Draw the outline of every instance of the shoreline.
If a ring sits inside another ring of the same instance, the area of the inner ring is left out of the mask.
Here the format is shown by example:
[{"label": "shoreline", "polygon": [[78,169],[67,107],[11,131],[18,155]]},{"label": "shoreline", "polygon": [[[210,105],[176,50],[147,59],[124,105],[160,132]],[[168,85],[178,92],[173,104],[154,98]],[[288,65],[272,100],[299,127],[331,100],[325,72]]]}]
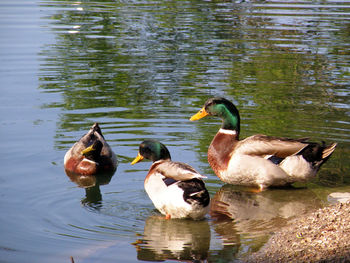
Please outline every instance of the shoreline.
[{"label": "shoreline", "polygon": [[271,236],[266,244],[258,251],[242,259],[242,262],[334,262],[350,262],[350,201],[343,203],[338,203],[327,206],[309,214],[301,216],[293,220],[286,226]]}]

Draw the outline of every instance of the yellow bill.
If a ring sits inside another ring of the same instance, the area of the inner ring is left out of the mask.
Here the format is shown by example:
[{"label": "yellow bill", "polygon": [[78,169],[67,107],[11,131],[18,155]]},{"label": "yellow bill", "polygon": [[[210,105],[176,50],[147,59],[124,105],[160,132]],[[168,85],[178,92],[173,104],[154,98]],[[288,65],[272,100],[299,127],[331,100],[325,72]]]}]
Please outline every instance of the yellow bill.
[{"label": "yellow bill", "polygon": [[84,155],[90,152],[95,150],[96,149],[92,146],[94,145],[92,145],[88,147],[82,151],[81,152],[82,155]]},{"label": "yellow bill", "polygon": [[202,109],[197,112],[199,113],[194,114],[190,119],[190,121],[193,121],[198,120],[208,115],[208,111],[207,113],[204,107]]},{"label": "yellow bill", "polygon": [[139,152],[137,156],[131,163],[131,165],[133,165],[143,160],[145,158],[141,155],[140,154]]}]

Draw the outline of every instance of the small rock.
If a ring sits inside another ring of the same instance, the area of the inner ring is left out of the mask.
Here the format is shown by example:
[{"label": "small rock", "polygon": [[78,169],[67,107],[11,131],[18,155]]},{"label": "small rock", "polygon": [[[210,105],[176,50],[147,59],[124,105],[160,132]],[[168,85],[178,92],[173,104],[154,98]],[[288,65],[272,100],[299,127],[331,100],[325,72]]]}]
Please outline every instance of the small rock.
[{"label": "small rock", "polygon": [[[329,194],[327,198],[328,202],[333,203],[331,204],[340,203],[345,203],[350,200],[350,193],[348,192],[335,192],[330,194]],[[341,206],[340,207],[341,209]]]}]

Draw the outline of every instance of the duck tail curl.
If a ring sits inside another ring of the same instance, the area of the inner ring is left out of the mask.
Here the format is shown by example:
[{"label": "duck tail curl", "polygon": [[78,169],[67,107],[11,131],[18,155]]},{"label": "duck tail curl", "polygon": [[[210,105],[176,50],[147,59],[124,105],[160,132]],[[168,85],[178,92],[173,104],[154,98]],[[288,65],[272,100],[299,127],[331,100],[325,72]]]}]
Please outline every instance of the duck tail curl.
[{"label": "duck tail curl", "polygon": [[[329,158],[334,151],[337,145],[337,143],[332,143],[332,144],[324,148],[323,152],[322,153],[322,159],[326,159],[325,161]],[[323,141],[323,145],[325,144]]]}]

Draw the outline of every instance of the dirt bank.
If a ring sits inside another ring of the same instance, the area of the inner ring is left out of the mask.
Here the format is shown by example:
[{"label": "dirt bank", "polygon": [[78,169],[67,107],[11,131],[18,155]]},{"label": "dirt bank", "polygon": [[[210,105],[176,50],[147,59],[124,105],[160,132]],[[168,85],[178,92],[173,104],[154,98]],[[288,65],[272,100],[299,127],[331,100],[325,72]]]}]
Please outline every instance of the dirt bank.
[{"label": "dirt bank", "polygon": [[266,244],[257,252],[244,259],[243,262],[350,262],[350,202],[340,204],[340,203],[323,208],[313,213],[296,219],[292,221],[284,228],[272,236]]}]

